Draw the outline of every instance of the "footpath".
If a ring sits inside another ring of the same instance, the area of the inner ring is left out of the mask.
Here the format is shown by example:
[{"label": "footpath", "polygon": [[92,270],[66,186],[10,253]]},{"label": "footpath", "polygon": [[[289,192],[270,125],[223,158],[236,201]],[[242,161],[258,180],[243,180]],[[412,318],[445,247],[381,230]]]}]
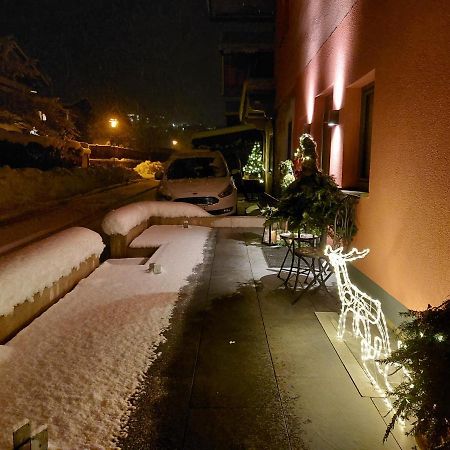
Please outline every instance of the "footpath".
[{"label": "footpath", "polygon": [[313,290],[292,306],[293,293],[277,277],[277,268],[269,268],[261,250],[261,229],[217,229],[201,269],[182,292],[169,328],[165,333],[166,341],[158,349],[160,356],[150,367],[145,378],[143,392],[135,401],[135,410],[126,426],[128,437],[119,442],[121,447],[127,449],[245,449],[374,450],[413,449],[415,443],[401,431],[382,444],[386,425],[379,399],[361,395],[318,320],[315,312],[338,312],[339,305],[332,281],[329,285],[334,297],[321,290]]}]

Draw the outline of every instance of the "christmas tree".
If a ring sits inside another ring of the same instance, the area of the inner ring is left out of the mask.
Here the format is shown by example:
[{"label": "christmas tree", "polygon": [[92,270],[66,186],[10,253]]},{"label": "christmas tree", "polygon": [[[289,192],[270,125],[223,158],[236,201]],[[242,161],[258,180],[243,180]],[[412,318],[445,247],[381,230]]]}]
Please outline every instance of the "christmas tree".
[{"label": "christmas tree", "polygon": [[263,158],[261,144],[260,142],[255,142],[252,149],[247,162],[243,169],[244,175],[250,178],[254,178],[258,179],[262,184],[263,180]]}]

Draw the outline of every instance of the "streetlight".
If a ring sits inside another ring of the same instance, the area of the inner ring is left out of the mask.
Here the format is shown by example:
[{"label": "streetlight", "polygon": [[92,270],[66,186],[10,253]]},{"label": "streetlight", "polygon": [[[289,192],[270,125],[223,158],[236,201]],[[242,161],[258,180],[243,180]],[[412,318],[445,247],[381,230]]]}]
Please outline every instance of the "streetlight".
[{"label": "streetlight", "polygon": [[172,140],[172,145],[175,146],[179,143],[178,142],[177,140]]},{"label": "streetlight", "polygon": [[[118,128],[119,122],[117,118],[110,118],[109,121],[110,126],[112,130],[110,131],[112,131]],[[111,133],[110,144],[112,147],[113,143],[113,137],[114,133]]]}]

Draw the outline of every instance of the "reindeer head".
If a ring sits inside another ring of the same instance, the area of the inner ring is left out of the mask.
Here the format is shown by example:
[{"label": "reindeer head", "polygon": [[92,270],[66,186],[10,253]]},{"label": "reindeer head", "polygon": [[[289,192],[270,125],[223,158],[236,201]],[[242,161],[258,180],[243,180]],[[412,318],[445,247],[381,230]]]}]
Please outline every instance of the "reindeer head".
[{"label": "reindeer head", "polygon": [[329,258],[331,264],[334,266],[341,264],[344,262],[352,261],[357,259],[361,259],[365,257],[369,253],[370,249],[366,249],[359,252],[355,247],[347,253],[343,253],[343,246],[336,249],[332,249],[330,245],[325,246],[324,254]]}]

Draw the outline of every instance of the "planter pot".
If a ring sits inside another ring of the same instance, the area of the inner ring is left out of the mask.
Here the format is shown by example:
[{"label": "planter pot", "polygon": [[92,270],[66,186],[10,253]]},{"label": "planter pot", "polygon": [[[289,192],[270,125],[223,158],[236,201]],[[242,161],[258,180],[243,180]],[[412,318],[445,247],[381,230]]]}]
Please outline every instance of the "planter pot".
[{"label": "planter pot", "polygon": [[422,435],[415,435],[415,440],[417,445],[420,450],[431,450],[431,446],[430,446],[426,437]]},{"label": "planter pot", "polygon": [[419,435],[415,435],[415,440],[417,445],[420,450],[433,450],[434,447],[431,445],[426,437],[427,436]]}]

